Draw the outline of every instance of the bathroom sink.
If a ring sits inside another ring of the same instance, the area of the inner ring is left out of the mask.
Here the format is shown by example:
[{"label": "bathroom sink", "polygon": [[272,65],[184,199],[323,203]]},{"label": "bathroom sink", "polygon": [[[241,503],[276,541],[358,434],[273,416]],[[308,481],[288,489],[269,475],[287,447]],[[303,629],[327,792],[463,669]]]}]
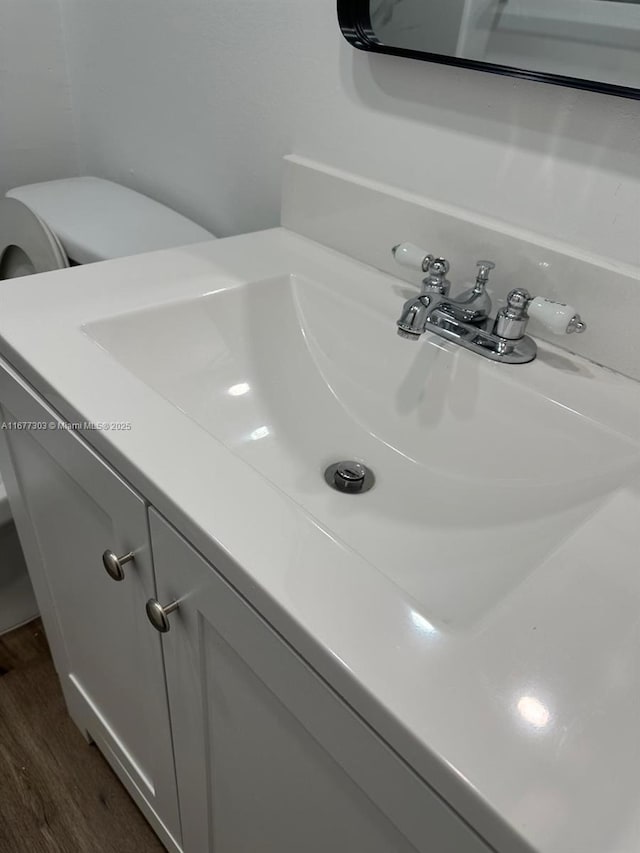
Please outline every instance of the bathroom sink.
[{"label": "bathroom sink", "polygon": [[[434,631],[472,625],[551,555],[617,490],[640,472],[640,448],[637,443],[519,381],[530,366],[495,365],[430,338],[413,344],[395,336],[395,313],[386,313],[364,296],[300,276],[286,275],[223,289],[202,296],[87,323],[82,330],[130,371],[302,506],[328,534],[343,541],[419,601]],[[365,463],[375,474],[375,487],[365,494],[342,494],[326,485],[324,470],[339,459]]]}]

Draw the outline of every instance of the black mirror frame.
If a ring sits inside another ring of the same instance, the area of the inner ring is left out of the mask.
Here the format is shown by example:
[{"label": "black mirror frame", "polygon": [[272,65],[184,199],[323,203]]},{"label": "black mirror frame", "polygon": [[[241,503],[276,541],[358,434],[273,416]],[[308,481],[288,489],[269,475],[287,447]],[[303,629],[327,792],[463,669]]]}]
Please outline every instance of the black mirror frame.
[{"label": "black mirror frame", "polygon": [[376,37],[371,25],[370,14],[370,0],[337,0],[338,21],[343,35],[352,46],[360,50],[432,62],[457,67],[462,67],[505,76],[511,76],[529,80],[634,99],[640,99],[640,89],[554,74],[526,70],[513,67],[394,47],[382,44]]}]

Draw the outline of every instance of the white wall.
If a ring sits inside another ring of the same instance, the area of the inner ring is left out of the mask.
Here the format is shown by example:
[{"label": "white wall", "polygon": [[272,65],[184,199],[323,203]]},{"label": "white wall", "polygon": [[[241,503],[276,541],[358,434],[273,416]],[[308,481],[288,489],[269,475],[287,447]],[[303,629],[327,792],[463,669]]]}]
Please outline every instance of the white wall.
[{"label": "white wall", "polygon": [[637,102],[429,64],[356,52],[340,37],[332,0],[63,0],[81,165],[85,171],[119,180],[171,204],[222,236],[277,224],[282,154],[292,152],[482,212],[627,262],[640,263],[640,110]]},{"label": "white wall", "polygon": [[25,183],[77,174],[68,80],[58,0],[0,0],[0,196],[11,187]]}]

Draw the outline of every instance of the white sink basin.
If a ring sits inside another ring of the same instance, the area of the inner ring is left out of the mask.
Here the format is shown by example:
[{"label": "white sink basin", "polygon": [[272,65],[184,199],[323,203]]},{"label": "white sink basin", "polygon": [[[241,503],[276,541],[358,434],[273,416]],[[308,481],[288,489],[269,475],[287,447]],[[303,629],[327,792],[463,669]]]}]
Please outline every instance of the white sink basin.
[{"label": "white sink basin", "polygon": [[[260,281],[87,324],[82,329],[129,370],[238,455],[308,511],[329,534],[342,540],[419,601],[434,631],[467,626],[479,618],[538,566],[617,489],[640,470],[640,447],[633,441],[538,393],[520,381],[530,366],[495,365],[432,339],[413,344],[395,336],[395,315],[370,306],[364,290],[346,293],[293,274]],[[322,473],[330,463],[347,458],[362,461],[375,471],[376,486],[364,495],[343,495],[328,487]],[[201,476],[215,478],[215,470]]]}]

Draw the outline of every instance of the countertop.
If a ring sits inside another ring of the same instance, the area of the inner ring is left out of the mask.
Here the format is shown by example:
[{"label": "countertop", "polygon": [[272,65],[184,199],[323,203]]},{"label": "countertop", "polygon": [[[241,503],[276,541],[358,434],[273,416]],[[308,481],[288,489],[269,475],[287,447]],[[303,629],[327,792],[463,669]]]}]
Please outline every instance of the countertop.
[{"label": "countertop", "polygon": [[[86,322],[294,271],[321,281],[347,274],[370,284],[392,327],[397,297],[387,296],[394,279],[283,229],[275,230],[3,282],[0,309],[0,355],[68,421],[131,422],[130,431],[86,431],[83,437],[190,540],[371,726],[490,844],[503,853],[636,853],[640,848],[640,480],[636,469],[536,567],[471,624],[458,629],[434,628],[418,602],[323,527],[283,493],[157,393],[142,383],[80,329]],[[566,366],[571,363],[581,412],[634,440],[640,440],[640,384],[546,346],[537,362],[514,369],[533,392],[548,394],[558,380],[571,389]],[[425,572],[432,556],[425,541]],[[455,358],[478,358],[462,351]]]}]

